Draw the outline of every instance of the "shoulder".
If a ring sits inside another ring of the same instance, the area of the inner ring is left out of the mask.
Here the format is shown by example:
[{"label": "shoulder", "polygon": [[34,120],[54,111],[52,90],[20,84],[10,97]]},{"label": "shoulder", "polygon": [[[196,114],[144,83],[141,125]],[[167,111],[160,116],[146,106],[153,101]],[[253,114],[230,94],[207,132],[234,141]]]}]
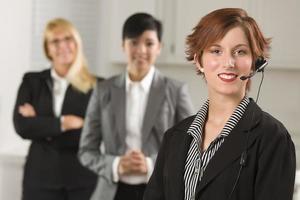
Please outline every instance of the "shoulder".
[{"label": "shoulder", "polygon": [[46,69],[46,70],[34,72],[28,72],[24,74],[23,79],[24,80],[40,79],[47,76],[50,76],[50,69]]},{"label": "shoulder", "polygon": [[96,85],[94,89],[94,95],[102,101],[109,102],[111,98],[112,92],[113,90],[122,88],[122,85],[125,85],[125,80],[123,84],[122,79],[123,75],[117,75],[106,79],[97,79]]},{"label": "shoulder", "polygon": [[187,84],[182,81],[177,80],[164,75],[159,72],[158,71],[158,76],[160,76],[164,81],[164,82],[168,88],[174,89],[178,89],[184,86],[185,85]]},{"label": "shoulder", "polygon": [[259,146],[259,152],[265,152],[266,148],[270,150],[270,152],[275,151],[275,149],[282,148],[287,149],[294,146],[292,139],[288,131],[282,122],[281,122],[270,114],[264,111],[261,111],[261,117],[259,123],[254,127],[253,131],[251,131],[253,134],[254,138],[257,138],[256,142]]},{"label": "shoulder", "polygon": [[167,130],[166,134],[171,136],[172,135],[176,132],[180,132],[181,133],[187,134],[187,132],[190,126],[194,120],[196,115],[191,115],[193,116],[190,116],[186,118],[179,122],[169,129]]},{"label": "shoulder", "polygon": [[290,136],[286,128],[281,121],[280,121],[274,117],[270,114],[264,111],[262,111],[261,127],[264,132],[266,137],[273,137],[271,138],[277,137],[281,138],[285,137],[290,138]]},{"label": "shoulder", "polygon": [[257,130],[252,132],[256,135],[257,139],[255,143],[256,145],[258,155],[263,159],[270,160],[270,158],[280,161],[285,160],[286,164],[289,165],[295,162],[295,146],[292,140],[291,136],[285,126],[277,119],[268,113],[263,111],[262,112],[262,117],[260,123],[256,129]]},{"label": "shoulder", "polygon": [[37,87],[41,85],[45,80],[50,78],[50,69],[46,69],[48,70],[45,70],[37,72],[28,72],[24,74],[22,81],[25,84],[29,84],[33,86],[33,87]]},{"label": "shoulder", "polygon": [[290,137],[288,132],[282,122],[281,122],[277,119],[267,112],[263,111],[254,101],[255,100],[251,99],[247,109],[244,114],[245,118],[243,121],[245,127],[251,127],[250,129],[248,128],[253,133],[255,137],[258,137],[262,139],[266,138],[268,139],[278,137]]},{"label": "shoulder", "polygon": [[191,137],[187,132],[189,128],[194,120],[195,116],[191,116],[187,118],[186,118],[167,130],[164,135],[162,146],[164,146],[165,150],[165,154],[168,154],[168,152],[173,151],[172,149],[182,142],[186,141],[187,138],[191,138]]},{"label": "shoulder", "polygon": [[168,93],[172,96],[175,97],[179,95],[179,94],[183,92],[187,92],[187,84],[183,82],[166,76],[161,73],[157,70],[156,71],[156,76],[153,81],[157,88],[158,87],[163,87],[166,91]]},{"label": "shoulder", "polygon": [[97,79],[97,86],[98,88],[103,90],[106,89],[110,88],[114,86],[117,86],[122,83],[118,83],[121,82],[122,76],[123,75],[115,75],[117,76],[113,76],[107,79],[102,79],[104,78],[100,79],[101,78]]}]

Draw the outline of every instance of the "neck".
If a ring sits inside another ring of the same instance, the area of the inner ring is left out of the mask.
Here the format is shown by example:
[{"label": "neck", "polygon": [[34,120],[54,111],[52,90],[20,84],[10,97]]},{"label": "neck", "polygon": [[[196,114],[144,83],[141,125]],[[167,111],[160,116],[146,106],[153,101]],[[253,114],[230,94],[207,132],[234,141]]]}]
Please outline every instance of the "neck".
[{"label": "neck", "polygon": [[54,63],[54,69],[57,74],[61,77],[65,77],[67,74],[69,70],[69,67],[71,66],[63,65],[55,65]]},{"label": "neck", "polygon": [[136,82],[140,81],[146,76],[150,69],[150,68],[147,70],[132,68],[128,67],[128,72],[130,80]]},{"label": "neck", "polygon": [[216,124],[223,125],[225,124],[233,113],[235,109],[240,103],[243,98],[244,97],[236,97],[236,98],[224,96],[225,95],[218,95],[220,96],[209,97],[209,105],[208,118],[207,120]]}]

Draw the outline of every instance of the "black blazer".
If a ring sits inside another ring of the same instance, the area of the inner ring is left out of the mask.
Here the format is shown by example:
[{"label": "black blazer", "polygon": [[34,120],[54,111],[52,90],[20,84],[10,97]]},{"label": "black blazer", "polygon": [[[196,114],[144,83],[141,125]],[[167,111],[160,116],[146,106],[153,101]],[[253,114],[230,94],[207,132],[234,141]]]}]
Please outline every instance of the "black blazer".
[{"label": "black blazer", "polygon": [[[237,178],[240,165],[241,155],[247,148],[247,156],[245,165],[242,170],[235,190],[230,200],[292,200],[294,186],[295,170],[295,148],[288,132],[282,124],[267,113],[263,112],[251,99],[251,101],[244,115],[237,125],[232,131],[210,161],[203,175],[201,182],[197,184],[195,199],[200,200],[227,200],[230,193]],[[195,116],[188,118],[166,132],[161,148],[158,155],[154,171],[148,185],[144,195],[144,200],[184,200],[184,178],[183,180],[185,162],[190,144],[192,140],[192,136],[188,135],[187,131]],[[245,141],[248,135],[248,142]]]},{"label": "black blazer", "polygon": [[[24,139],[30,139],[32,142],[28,154],[25,165],[23,182],[24,186],[28,186],[49,187],[53,188],[64,187],[71,188],[93,186],[96,184],[97,175],[82,166],[77,159],[77,154],[81,129],[74,130],[62,133],[60,126],[60,119],[55,116],[53,111],[52,92],[52,79],[50,75],[50,69],[40,72],[24,74],[22,83],[19,89],[14,111],[14,115],[13,119],[16,132]],[[67,89],[62,108],[62,115],[69,114],[73,114],[84,118],[91,91],[86,94],[79,92],[70,85]],[[26,102],[30,103],[34,108],[37,114],[37,117],[23,117],[18,112],[18,107]]]}]

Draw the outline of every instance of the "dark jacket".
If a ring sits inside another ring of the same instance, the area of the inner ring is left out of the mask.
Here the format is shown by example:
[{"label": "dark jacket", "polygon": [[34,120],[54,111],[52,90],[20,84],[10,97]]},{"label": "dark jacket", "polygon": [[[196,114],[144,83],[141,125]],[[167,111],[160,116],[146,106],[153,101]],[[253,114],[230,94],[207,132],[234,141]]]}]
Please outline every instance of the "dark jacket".
[{"label": "dark jacket", "polygon": [[[96,184],[97,175],[82,166],[78,161],[77,154],[81,129],[72,130],[64,133],[61,131],[60,118],[54,116],[52,97],[52,79],[50,75],[50,69],[40,72],[25,74],[21,85],[19,89],[17,99],[14,110],[14,115],[13,120],[16,131],[21,137],[32,141],[25,164],[23,184],[26,186],[33,186],[55,188],[66,187],[71,188],[92,186]],[[73,114],[84,118],[91,91],[86,94],[79,92],[71,86],[68,86],[62,108],[62,115],[69,114]],[[24,117],[18,113],[18,107],[26,102],[29,103],[34,107],[37,117]]]},{"label": "dark jacket", "polygon": [[[237,178],[242,154],[247,149],[247,155],[245,165],[242,169],[237,185],[230,200],[292,200],[294,186],[295,170],[295,150],[294,145],[288,132],[282,124],[267,113],[263,112],[251,99],[251,101],[244,115],[237,125],[232,131],[210,161],[204,173],[201,181],[197,186],[195,196],[195,200],[227,200]],[[144,196],[144,200],[184,200],[184,178],[183,180],[185,162],[190,144],[193,137],[187,134],[187,130],[195,117],[190,117],[180,123],[167,131],[164,137],[163,143],[158,155],[154,171],[148,185]]]}]

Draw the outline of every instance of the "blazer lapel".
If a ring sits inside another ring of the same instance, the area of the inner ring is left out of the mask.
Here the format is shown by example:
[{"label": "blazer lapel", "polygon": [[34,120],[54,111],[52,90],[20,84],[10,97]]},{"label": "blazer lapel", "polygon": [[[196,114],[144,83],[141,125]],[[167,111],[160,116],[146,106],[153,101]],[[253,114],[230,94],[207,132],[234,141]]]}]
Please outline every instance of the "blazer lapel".
[{"label": "blazer lapel", "polygon": [[143,122],[142,131],[142,141],[143,145],[145,143],[147,139],[151,129],[155,123],[156,117],[158,113],[159,112],[163,101],[165,97],[166,85],[165,87],[163,76],[156,69],[153,79],[149,95]]},{"label": "blazer lapel", "polygon": [[125,74],[123,74],[116,78],[116,79],[112,88],[111,93],[111,108],[113,121],[116,127],[117,131],[117,135],[120,141],[120,144],[123,144],[122,151],[125,151],[126,146],[125,144],[126,130],[125,119],[126,119],[125,115],[126,103]]},{"label": "blazer lapel", "polygon": [[54,115],[53,104],[53,93],[52,95],[53,87],[53,81],[51,77],[50,69],[46,69],[48,70],[44,70],[41,75],[41,83],[44,83],[48,94],[43,96],[43,100],[45,101],[44,108],[48,112],[52,115]]},{"label": "blazer lapel", "polygon": [[[251,135],[251,131],[254,127],[256,127],[260,120],[261,116],[261,111],[259,107],[251,100],[245,112],[244,116],[237,125],[227,137],[224,142],[221,146],[219,150],[218,150],[210,161],[207,167],[201,180],[196,189],[196,195],[223,170],[227,166],[234,161],[240,158],[242,153],[255,141],[256,135],[252,134]],[[250,134],[248,137],[248,141],[246,142],[247,138],[247,134]]]},{"label": "blazer lapel", "polygon": [[176,197],[176,199],[184,199],[184,179],[185,163],[190,144],[193,138],[188,133],[187,135],[187,130],[193,120],[191,120],[184,129],[180,130],[176,130],[176,132],[173,137],[176,137],[171,140],[176,141],[175,145],[173,145],[177,148],[173,150],[172,151],[169,158],[171,162],[167,162],[172,164],[173,165],[168,168],[169,172],[168,174],[169,180],[168,184],[171,186],[167,187],[170,189],[173,197]]},{"label": "blazer lapel", "polygon": [[49,92],[52,94],[53,85],[53,81],[51,77],[50,69],[46,69],[48,70],[44,70],[41,75],[41,77],[45,82],[48,90],[49,88]]}]

